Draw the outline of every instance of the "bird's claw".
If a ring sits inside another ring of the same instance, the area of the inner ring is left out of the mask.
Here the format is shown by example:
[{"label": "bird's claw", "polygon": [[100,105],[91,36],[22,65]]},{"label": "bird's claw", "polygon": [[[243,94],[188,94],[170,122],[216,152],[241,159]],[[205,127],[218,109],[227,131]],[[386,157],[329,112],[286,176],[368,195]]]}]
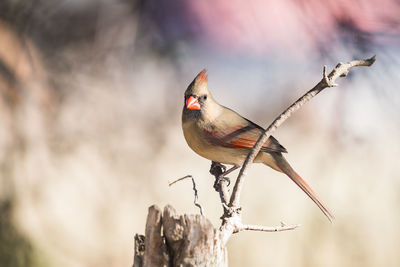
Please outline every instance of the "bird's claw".
[{"label": "bird's claw", "polygon": [[228,177],[222,177],[219,179],[226,181],[228,183],[227,186],[228,188],[230,186],[231,182],[230,178]]}]

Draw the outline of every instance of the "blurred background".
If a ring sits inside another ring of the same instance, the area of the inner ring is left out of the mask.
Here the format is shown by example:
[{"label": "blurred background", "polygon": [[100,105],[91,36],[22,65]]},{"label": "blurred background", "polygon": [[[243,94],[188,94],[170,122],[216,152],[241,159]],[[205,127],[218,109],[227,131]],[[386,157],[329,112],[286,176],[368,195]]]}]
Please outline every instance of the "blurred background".
[{"label": "blurred background", "polygon": [[180,213],[199,213],[194,205],[190,179],[168,188],[168,182],[191,173],[195,177],[199,193],[199,201],[217,228],[222,211],[217,193],[213,189],[213,178],[208,172],[210,163],[190,150],[184,140],[180,122],[184,90],[200,70],[207,67],[210,87],[216,100],[265,127],[284,109],[321,79],[323,64],[331,70],[338,62],[377,55],[377,61],[372,67],[353,70],[347,78],[338,80],[339,87],[326,89],[287,121],[274,135],[289,151],[287,158],[292,165],[309,183],[334,212],[336,219],[331,225],[316,206],[287,177],[264,166],[253,165],[249,171],[242,199],[244,223],[272,225],[301,223],[302,227],[294,231],[275,233],[242,232],[229,241],[229,266],[400,266],[400,231],[400,161],[400,2],[395,0],[345,1],[288,0],[278,1],[227,1],[83,0],[1,0],[0,5],[0,267],[23,266],[131,266],[133,259],[133,238],[135,233],[143,233],[148,207],[154,203],[162,207],[169,203]]}]

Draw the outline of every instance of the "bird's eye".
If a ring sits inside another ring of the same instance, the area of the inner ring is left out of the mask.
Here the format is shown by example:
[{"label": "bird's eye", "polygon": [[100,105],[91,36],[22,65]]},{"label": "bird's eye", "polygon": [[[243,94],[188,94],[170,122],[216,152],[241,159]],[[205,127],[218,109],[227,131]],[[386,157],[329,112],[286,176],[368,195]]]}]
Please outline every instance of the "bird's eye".
[{"label": "bird's eye", "polygon": [[203,95],[202,98],[203,101],[207,99],[207,95]]}]

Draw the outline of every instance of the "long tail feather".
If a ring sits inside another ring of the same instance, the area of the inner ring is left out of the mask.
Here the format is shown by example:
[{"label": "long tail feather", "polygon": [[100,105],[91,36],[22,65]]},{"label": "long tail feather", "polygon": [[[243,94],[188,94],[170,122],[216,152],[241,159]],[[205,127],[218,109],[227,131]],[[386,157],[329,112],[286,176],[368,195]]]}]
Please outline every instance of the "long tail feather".
[{"label": "long tail feather", "polygon": [[280,170],[284,173],[304,191],[313,201],[320,209],[329,220],[331,223],[335,217],[334,216],[324,203],[311,188],[293,169],[286,160],[280,153],[273,153],[272,155],[276,163]]}]

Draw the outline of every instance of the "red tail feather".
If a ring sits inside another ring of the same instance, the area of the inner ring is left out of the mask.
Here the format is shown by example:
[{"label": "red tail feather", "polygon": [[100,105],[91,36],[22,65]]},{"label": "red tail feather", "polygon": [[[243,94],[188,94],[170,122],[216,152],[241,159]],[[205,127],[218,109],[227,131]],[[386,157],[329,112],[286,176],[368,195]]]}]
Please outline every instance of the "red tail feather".
[{"label": "red tail feather", "polygon": [[281,154],[274,154],[273,156],[277,165],[280,170],[284,173],[304,191],[314,202],[320,209],[328,219],[332,222],[334,218],[334,216],[324,203],[318,196],[304,180],[296,173],[285,159]]}]

